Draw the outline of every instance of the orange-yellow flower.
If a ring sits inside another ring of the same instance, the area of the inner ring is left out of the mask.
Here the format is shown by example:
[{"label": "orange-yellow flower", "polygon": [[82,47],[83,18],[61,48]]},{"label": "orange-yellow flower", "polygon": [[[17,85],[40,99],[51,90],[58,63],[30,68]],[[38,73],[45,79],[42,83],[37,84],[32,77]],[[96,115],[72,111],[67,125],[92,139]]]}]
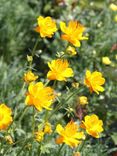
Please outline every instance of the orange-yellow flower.
[{"label": "orange-yellow flower", "polygon": [[96,138],[99,138],[100,136],[100,134],[103,130],[103,126],[102,128],[103,124],[103,121],[101,120],[99,120],[98,116],[94,114],[93,115],[89,115],[85,116],[85,119],[86,120],[82,121],[81,127],[87,130],[85,131],[90,135]]},{"label": "orange-yellow flower", "polygon": [[79,144],[81,143],[81,139],[84,139],[85,137],[83,132],[78,132],[79,127],[75,122],[71,121],[64,127],[66,128],[64,128],[59,124],[57,125],[56,130],[59,134],[60,136],[56,139],[56,143],[58,144],[65,143],[71,147],[75,147]]},{"label": "orange-yellow flower", "polygon": [[32,83],[34,82],[30,83],[28,89],[28,93],[27,93],[25,102],[27,105],[31,105],[35,107],[38,111],[40,111],[44,108],[50,110],[51,110],[50,106],[51,106],[55,98],[54,90],[50,87],[45,87],[43,83],[42,82],[34,83]]},{"label": "orange-yellow flower", "polygon": [[78,22],[76,21],[71,21],[67,24],[69,25],[67,27],[66,24],[64,22],[60,22],[60,27],[63,33],[66,33],[64,34],[60,37],[64,40],[66,40],[72,44],[77,47],[80,47],[81,43],[80,45],[80,40],[84,40],[89,39],[87,37],[83,36],[84,30],[85,32],[85,27]]},{"label": "orange-yellow flower", "polygon": [[102,77],[102,73],[96,71],[92,73],[88,70],[86,72],[86,76],[84,82],[84,83],[90,90],[90,92],[94,92],[93,91],[97,93],[98,95],[100,90],[101,93],[102,92],[104,91],[104,88],[101,86],[105,83],[105,79]]},{"label": "orange-yellow flower", "polygon": [[34,81],[38,79],[38,76],[33,73],[32,71],[28,71],[28,72],[24,74],[24,81],[28,83]]},{"label": "orange-yellow flower", "polygon": [[66,80],[66,78],[73,77],[73,71],[70,67],[69,69],[69,64],[67,60],[59,59],[55,60],[52,60],[52,61],[48,63],[48,67],[49,65],[50,70],[47,74],[47,78],[50,80],[67,81]]},{"label": "orange-yellow flower", "polygon": [[11,124],[12,120],[13,120],[11,114],[12,116],[12,112],[11,109],[4,104],[0,104],[0,130],[4,130],[8,128],[7,127]]},{"label": "orange-yellow flower", "polygon": [[51,38],[53,35],[57,30],[56,24],[54,20],[50,17],[45,17],[45,18],[41,16],[40,15],[37,19],[38,25],[35,29],[39,34],[40,32],[40,36],[43,38],[47,37]]},{"label": "orange-yellow flower", "polygon": [[44,137],[44,132],[42,131],[39,131],[35,132],[35,140],[39,142],[43,141]]}]

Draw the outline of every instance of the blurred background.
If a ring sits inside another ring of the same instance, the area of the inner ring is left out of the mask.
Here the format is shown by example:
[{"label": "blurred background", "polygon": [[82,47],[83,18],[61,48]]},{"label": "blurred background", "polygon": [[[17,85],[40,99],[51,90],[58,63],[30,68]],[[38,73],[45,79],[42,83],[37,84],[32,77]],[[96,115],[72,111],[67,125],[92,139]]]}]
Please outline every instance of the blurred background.
[{"label": "blurred background", "polygon": [[[104,122],[104,126],[105,132],[103,137],[100,141],[100,145],[95,146],[101,150],[108,155],[112,155],[117,156],[117,146],[116,148],[117,142],[117,11],[114,11],[109,7],[111,3],[117,4],[117,0],[0,0],[0,102],[8,103],[12,107],[14,107],[16,103],[23,102],[20,97],[17,99],[17,95],[23,82],[23,73],[27,70],[26,58],[27,54],[30,55],[32,49],[36,41],[39,36],[34,30],[37,21],[37,17],[41,15],[44,16],[50,16],[54,18],[57,22],[58,26],[60,21],[79,20],[86,28],[86,34],[90,39],[84,42],[83,42],[81,47],[77,49],[78,55],[70,59],[75,74],[74,81],[82,81],[85,73],[86,69],[95,70],[101,71],[106,79],[105,92],[97,96],[89,95],[88,88],[85,92],[85,95],[89,97],[90,101],[91,110],[98,115]],[[40,39],[34,60],[34,67],[37,71],[42,81],[46,76],[47,70],[48,72],[47,62],[56,56],[56,52],[64,50],[65,43],[60,40],[60,32],[57,32],[52,39]],[[109,57],[111,61],[111,65],[105,65],[102,61],[102,57],[106,56]],[[95,147],[89,152],[94,153]],[[93,146],[93,140],[92,143]]]}]

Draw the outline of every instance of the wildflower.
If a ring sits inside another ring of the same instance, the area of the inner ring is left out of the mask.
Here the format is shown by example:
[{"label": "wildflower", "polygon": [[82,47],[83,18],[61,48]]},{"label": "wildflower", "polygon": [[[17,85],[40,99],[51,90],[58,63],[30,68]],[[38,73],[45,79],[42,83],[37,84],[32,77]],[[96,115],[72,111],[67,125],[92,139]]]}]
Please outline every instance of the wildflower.
[{"label": "wildflower", "polygon": [[110,7],[111,10],[116,11],[117,11],[117,5],[116,5],[112,3],[111,3],[109,7]]},{"label": "wildflower", "polygon": [[114,20],[116,23],[117,21],[117,15],[115,15]]},{"label": "wildflower", "polygon": [[73,56],[77,54],[77,53],[74,47],[70,46],[68,46],[67,51],[67,53]]},{"label": "wildflower", "polygon": [[13,144],[13,140],[11,136],[10,135],[6,135],[8,136],[5,136],[5,140],[10,144]]},{"label": "wildflower", "polygon": [[28,83],[34,81],[38,79],[38,76],[33,73],[32,71],[28,71],[28,72],[24,74],[24,81]]},{"label": "wildflower", "polygon": [[85,27],[78,22],[76,21],[70,21],[68,24],[68,28],[64,22],[62,22],[60,23],[60,27],[63,33],[66,33],[64,34],[60,37],[64,40],[66,40],[72,44],[77,47],[80,47],[81,43],[80,45],[80,40],[84,40],[89,39],[87,37],[83,36],[84,30],[85,32]]},{"label": "wildflower", "polygon": [[86,114],[85,119],[86,120],[82,121],[81,127],[87,130],[85,131],[90,135],[96,138],[99,138],[100,136],[100,134],[103,130],[103,126],[102,128],[103,124],[103,121],[101,120],[99,120],[98,116],[94,114],[92,115],[87,115]]},{"label": "wildflower", "polygon": [[102,57],[102,63],[106,65],[110,65],[111,63],[111,59],[110,61],[109,57]]},{"label": "wildflower", "polygon": [[75,147],[79,144],[81,143],[81,139],[84,139],[84,133],[82,132],[78,132],[79,127],[78,126],[75,122],[71,121],[64,127],[66,128],[64,128],[59,124],[57,125],[56,130],[60,135],[56,140],[57,145],[58,144],[65,143],[71,147]]},{"label": "wildflower", "polygon": [[39,131],[35,132],[35,140],[39,142],[43,141],[44,137],[44,132],[42,131]]},{"label": "wildflower", "polygon": [[50,87],[45,87],[43,83],[42,82],[32,83],[34,82],[30,83],[28,89],[28,94],[27,92],[25,103],[30,106],[31,105],[35,107],[38,111],[40,111],[44,108],[50,110],[52,109],[50,107],[55,98],[54,90]]},{"label": "wildflower", "polygon": [[44,129],[44,133],[46,133],[51,134],[52,132],[51,124],[48,122],[46,122]]},{"label": "wildflower", "polygon": [[12,113],[11,109],[4,104],[2,104],[4,103],[0,104],[0,130],[4,130],[8,128],[7,127],[11,124],[12,120],[13,120],[11,115]]},{"label": "wildflower", "polygon": [[48,63],[48,65],[50,69],[51,70],[47,73],[47,77],[49,80],[53,80],[66,81],[66,78],[71,77],[73,77],[73,71],[70,67],[69,69],[69,64],[67,60],[59,59],[55,60],[52,60],[52,61]]},{"label": "wildflower", "polygon": [[80,96],[79,98],[79,102],[81,105],[85,105],[88,104],[88,100],[86,96]]},{"label": "wildflower", "polygon": [[92,73],[88,70],[86,72],[86,76],[84,82],[84,83],[90,90],[90,92],[94,92],[93,91],[97,93],[98,95],[100,90],[101,93],[102,92],[104,91],[104,88],[101,86],[105,83],[105,79],[102,77],[102,73],[96,71]]},{"label": "wildflower", "polygon": [[40,36],[43,38],[47,37],[51,38],[53,35],[57,30],[56,24],[54,20],[50,17],[49,16],[44,18],[45,17],[39,16],[37,19],[38,25],[35,29],[39,34],[40,32]]}]

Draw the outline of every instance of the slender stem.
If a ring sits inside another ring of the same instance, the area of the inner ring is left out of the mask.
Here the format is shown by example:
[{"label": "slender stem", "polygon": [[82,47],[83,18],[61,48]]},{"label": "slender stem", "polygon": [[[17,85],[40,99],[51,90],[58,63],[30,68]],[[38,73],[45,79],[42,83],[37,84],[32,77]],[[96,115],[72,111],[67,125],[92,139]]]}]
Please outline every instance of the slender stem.
[{"label": "slender stem", "polygon": [[62,144],[59,149],[57,155],[58,156],[60,156],[60,153],[64,145],[65,144]]},{"label": "slender stem", "polygon": [[33,110],[32,123],[32,133],[34,137],[35,129],[35,108],[33,106]]},{"label": "slender stem", "polygon": [[35,52],[36,49],[39,42],[39,39],[37,39],[33,49],[32,52],[32,58],[34,56]]},{"label": "slender stem", "polygon": [[25,108],[24,106],[24,110],[23,110],[21,115],[19,119],[19,122],[20,124],[24,116],[28,109],[27,105]]}]

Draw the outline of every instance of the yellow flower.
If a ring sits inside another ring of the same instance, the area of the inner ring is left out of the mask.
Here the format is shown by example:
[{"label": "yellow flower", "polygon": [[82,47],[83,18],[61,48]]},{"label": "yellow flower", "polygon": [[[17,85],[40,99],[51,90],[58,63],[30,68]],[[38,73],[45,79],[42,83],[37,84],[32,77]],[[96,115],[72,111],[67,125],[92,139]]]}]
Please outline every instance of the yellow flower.
[{"label": "yellow flower", "polygon": [[110,5],[110,9],[114,11],[117,11],[117,5],[116,5],[112,3]]},{"label": "yellow flower", "polygon": [[102,57],[102,63],[106,65],[110,65],[111,63],[111,59],[110,61],[109,57]]},{"label": "yellow flower", "polygon": [[66,33],[64,34],[60,37],[64,40],[66,40],[72,44],[77,47],[80,47],[81,43],[80,45],[80,40],[84,40],[89,39],[87,37],[83,36],[84,30],[85,32],[85,27],[78,22],[76,21],[70,21],[68,24],[68,28],[64,22],[60,22],[60,27],[63,33]]},{"label": "yellow flower", "polygon": [[47,77],[49,80],[53,80],[66,81],[66,78],[73,77],[73,71],[70,67],[69,69],[69,64],[67,60],[59,59],[55,60],[52,60],[51,63],[49,61],[48,65],[50,69],[51,70],[47,73]]},{"label": "yellow flower", "polygon": [[71,121],[64,127],[66,128],[64,128],[59,124],[57,125],[56,130],[58,132],[60,136],[56,139],[56,143],[58,144],[65,143],[71,147],[75,147],[79,144],[81,143],[81,139],[85,139],[83,138],[85,137],[83,132],[78,132],[79,127],[78,126],[75,122]]},{"label": "yellow flower", "polygon": [[54,90],[50,87],[45,87],[42,82],[35,83],[31,82],[33,83],[30,83],[28,89],[28,94],[27,92],[25,103],[28,105],[36,106],[34,107],[39,111],[40,111],[44,108],[50,110],[52,109],[50,107],[55,98]]},{"label": "yellow flower", "polygon": [[101,86],[105,83],[105,79],[102,77],[102,73],[96,71],[92,73],[88,70],[86,72],[86,76],[84,82],[84,83],[90,90],[90,92],[94,92],[93,91],[97,93],[98,95],[100,90],[101,93],[102,92],[104,91],[104,88]]},{"label": "yellow flower", "polygon": [[101,120],[99,120],[98,116],[94,114],[92,115],[87,115],[86,114],[85,119],[86,120],[82,121],[81,127],[87,130],[85,131],[90,135],[96,138],[99,138],[100,136],[100,134],[103,130],[103,126],[102,128],[103,124],[103,121]]},{"label": "yellow flower", "polygon": [[11,114],[12,116],[12,112],[11,109],[4,104],[0,104],[0,130],[4,130],[8,128],[7,127],[11,124],[12,120],[13,120]]},{"label": "yellow flower", "polygon": [[39,142],[43,141],[44,137],[44,132],[42,131],[39,131],[35,132],[35,140]]},{"label": "yellow flower", "polygon": [[73,56],[77,54],[77,53],[74,47],[70,46],[68,46],[67,51],[67,53]]},{"label": "yellow flower", "polygon": [[114,20],[116,23],[117,21],[117,15],[115,15]]},{"label": "yellow flower", "polygon": [[38,76],[33,73],[32,71],[28,71],[28,72],[24,74],[24,81],[28,83],[34,81],[38,79]]},{"label": "yellow flower", "polygon": [[44,127],[44,133],[46,133],[51,134],[52,132],[51,124],[48,122],[47,121]]},{"label": "yellow flower", "polygon": [[8,136],[5,136],[5,140],[10,144],[13,144],[13,140],[11,136],[10,135],[6,135]]},{"label": "yellow flower", "polygon": [[50,17],[45,17],[45,18],[41,16],[40,15],[37,19],[38,25],[35,29],[39,34],[40,32],[40,36],[43,38],[47,37],[51,38],[53,35],[57,30],[56,24],[54,20]]},{"label": "yellow flower", "polygon": [[79,87],[80,84],[77,82],[73,82],[72,85],[72,87],[76,88],[80,88]]},{"label": "yellow flower", "polygon": [[79,102],[81,105],[85,105],[88,104],[88,100],[86,96],[80,96],[79,98]]}]

